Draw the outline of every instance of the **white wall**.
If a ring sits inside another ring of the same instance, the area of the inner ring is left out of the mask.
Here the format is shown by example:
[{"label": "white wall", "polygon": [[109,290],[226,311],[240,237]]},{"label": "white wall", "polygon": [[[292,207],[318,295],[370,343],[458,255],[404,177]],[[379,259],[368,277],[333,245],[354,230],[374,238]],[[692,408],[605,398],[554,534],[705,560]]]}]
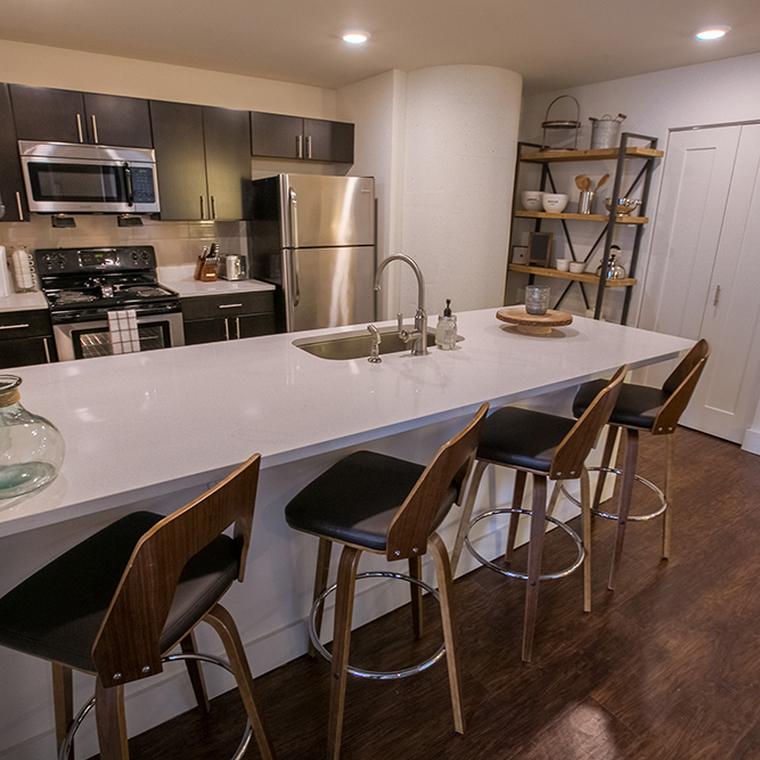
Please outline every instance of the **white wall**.
[{"label": "white wall", "polygon": [[[524,98],[520,139],[541,142],[541,126],[547,107],[558,94],[574,95],[580,102],[583,125],[579,147],[588,148],[590,144],[591,125],[587,117],[623,113],[628,115],[623,127],[626,131],[654,136],[659,139],[659,147],[667,152],[668,133],[670,129],[760,120],[760,53],[736,58],[675,69],[570,89],[562,93],[548,93]],[[634,288],[629,323],[651,330],[659,289],[657,283],[647,276],[648,271],[657,269],[659,251],[650,250],[652,235],[657,223],[656,214],[662,173],[660,168],[655,169],[648,211],[651,221],[645,232],[636,275],[640,283]],[[760,454],[760,406],[752,427],[747,433],[743,448]],[[565,184],[560,193],[575,187],[571,178],[580,171],[589,171],[589,165],[577,166],[563,175]]]}]

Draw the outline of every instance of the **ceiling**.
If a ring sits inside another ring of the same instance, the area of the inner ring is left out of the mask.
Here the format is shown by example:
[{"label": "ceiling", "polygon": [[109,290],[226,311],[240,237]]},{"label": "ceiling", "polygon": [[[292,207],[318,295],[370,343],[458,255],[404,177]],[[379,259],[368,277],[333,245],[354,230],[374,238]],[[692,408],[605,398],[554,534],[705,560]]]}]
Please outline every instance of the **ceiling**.
[{"label": "ceiling", "polygon": [[[391,69],[410,70],[442,64],[479,64],[503,67],[523,74],[525,93],[543,92],[760,51],[760,3],[756,0],[641,0],[625,3],[619,0],[342,0],[133,0],[126,4],[121,0],[0,0],[3,17],[0,38],[288,81],[335,89]],[[695,29],[708,24],[730,25],[734,30],[722,40],[699,44],[694,38]],[[371,39],[364,46],[350,46],[340,40],[341,33],[354,27],[371,32]]]}]

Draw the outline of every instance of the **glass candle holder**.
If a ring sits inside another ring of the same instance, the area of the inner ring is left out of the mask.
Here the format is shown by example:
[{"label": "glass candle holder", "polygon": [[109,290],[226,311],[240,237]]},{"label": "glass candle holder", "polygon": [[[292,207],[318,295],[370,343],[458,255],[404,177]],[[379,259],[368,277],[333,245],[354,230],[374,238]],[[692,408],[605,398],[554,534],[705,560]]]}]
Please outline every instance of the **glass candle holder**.
[{"label": "glass candle holder", "polygon": [[58,429],[46,419],[28,411],[21,405],[19,387],[22,378],[12,375],[0,375],[0,500],[17,497],[41,488],[53,481],[58,474],[64,458],[64,441]]},{"label": "glass candle holder", "polygon": [[545,315],[549,307],[550,289],[549,285],[527,285],[525,295],[525,307],[527,314],[534,315]]}]

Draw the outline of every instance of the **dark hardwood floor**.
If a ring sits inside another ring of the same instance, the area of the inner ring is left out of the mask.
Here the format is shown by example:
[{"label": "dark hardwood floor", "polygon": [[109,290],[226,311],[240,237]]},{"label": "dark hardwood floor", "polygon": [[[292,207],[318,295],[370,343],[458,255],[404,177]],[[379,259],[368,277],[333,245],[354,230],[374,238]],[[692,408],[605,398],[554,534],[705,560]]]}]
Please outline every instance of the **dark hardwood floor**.
[{"label": "dark hardwood floor", "polygon": [[[629,525],[617,591],[606,591],[613,523],[596,518],[594,528],[593,613],[582,613],[581,575],[542,584],[533,663],[519,661],[524,587],[482,568],[455,582],[467,725],[465,736],[454,734],[443,662],[419,676],[395,682],[349,681],[342,757],[346,760],[389,758],[418,760],[745,760],[760,758],[760,457],[742,452],[737,446],[683,428],[677,432],[676,491],[672,558],[660,562],[661,521]],[[327,663],[303,657],[256,680],[280,760],[320,760],[324,757],[329,683]],[[231,756],[245,718],[235,692],[217,698],[208,717],[192,711],[130,741],[132,758],[208,760]],[[437,609],[426,607],[429,637],[411,646],[408,609],[399,610],[354,632],[351,661],[379,668],[413,660],[438,646]],[[643,435],[639,471],[660,483],[664,467],[664,441]],[[547,538],[546,565],[560,566],[566,550],[555,530]],[[245,757],[259,757],[254,746]]]}]

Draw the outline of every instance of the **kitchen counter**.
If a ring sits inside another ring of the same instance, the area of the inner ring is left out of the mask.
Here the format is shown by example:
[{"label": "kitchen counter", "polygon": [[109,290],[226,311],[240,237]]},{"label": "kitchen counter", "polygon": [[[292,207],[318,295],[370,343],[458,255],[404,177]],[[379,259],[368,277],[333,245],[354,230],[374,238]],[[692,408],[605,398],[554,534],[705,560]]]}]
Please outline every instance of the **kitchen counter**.
[{"label": "kitchen counter", "polygon": [[[571,395],[576,384],[611,372],[626,361],[634,368],[673,358],[691,346],[687,340],[581,318],[545,337],[526,336],[495,320],[495,309],[458,314],[459,334],[465,336],[454,351],[431,350],[427,357],[412,357],[408,352],[384,355],[380,365],[361,359],[329,362],[292,346],[292,340],[321,332],[354,332],[357,327],[270,336],[133,354],[20,368],[22,404],[52,420],[61,429],[68,449],[60,476],[49,488],[27,497],[0,503],[0,594],[5,592],[50,559],[125,513],[142,507],[167,514],[186,503],[256,451],[263,455],[246,581],[232,586],[223,602],[236,619],[254,674],[259,674],[304,654],[307,643],[305,620],[310,610],[317,539],[291,530],[284,520],[283,507],[301,488],[343,455],[362,447],[423,463],[465,424],[483,401],[542,404]],[[0,760],[33,760],[55,754],[49,669],[41,660],[0,648],[0,670],[5,682],[0,694]],[[194,706],[181,667],[132,688],[127,704],[131,732],[143,731]],[[408,601],[407,586],[387,580],[362,584],[355,599],[354,625],[360,625]],[[510,505],[512,477],[503,467],[490,476],[476,507]],[[503,526],[490,526],[474,543],[485,556],[504,550]],[[93,720],[87,720],[76,737],[84,757],[97,753]],[[226,671],[205,673],[211,697],[235,686]],[[197,632],[199,650],[219,654],[220,641],[202,625]],[[460,511],[455,508],[438,531],[450,546],[456,532]],[[92,678],[75,678],[75,705],[82,705],[91,696]],[[387,569],[382,558],[362,557],[362,570]],[[469,554],[460,561],[460,574],[476,566]],[[433,581],[427,555],[422,569],[426,580]],[[560,516],[573,505],[560,503]]]},{"label": "kitchen counter", "polygon": [[208,295],[222,295],[238,292],[255,292],[274,291],[275,285],[253,279],[231,281],[220,279],[210,282],[194,280],[195,264],[178,266],[158,268],[158,279],[160,283],[174,290],[182,297],[190,297]]},{"label": "kitchen counter", "polygon": [[0,296],[0,312],[44,309],[48,308],[47,300],[41,291],[26,293],[15,293],[8,296]]}]

